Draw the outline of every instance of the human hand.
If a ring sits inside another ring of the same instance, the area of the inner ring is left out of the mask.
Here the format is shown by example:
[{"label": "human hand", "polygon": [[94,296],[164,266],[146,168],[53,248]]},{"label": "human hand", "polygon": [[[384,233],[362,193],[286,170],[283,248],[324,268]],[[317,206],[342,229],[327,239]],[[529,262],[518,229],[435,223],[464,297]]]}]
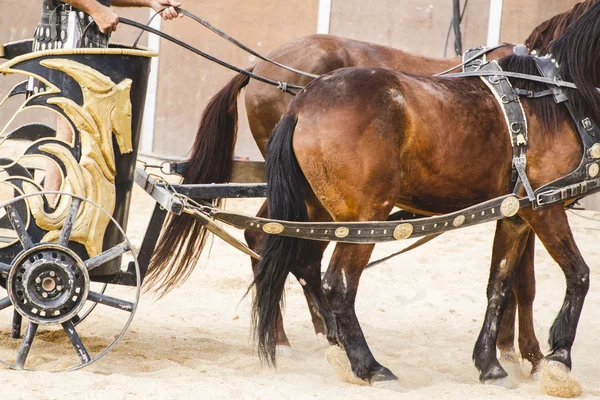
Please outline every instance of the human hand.
[{"label": "human hand", "polygon": [[164,20],[171,20],[177,17],[183,17],[183,14],[177,11],[176,8],[181,6],[180,2],[173,0],[152,0],[152,8],[157,12],[161,10],[166,7],[169,7],[163,11],[161,15]]},{"label": "human hand", "polygon": [[109,34],[115,31],[119,22],[119,18],[117,14],[110,8],[105,6],[100,5],[89,12],[90,15],[94,20],[101,32]]}]

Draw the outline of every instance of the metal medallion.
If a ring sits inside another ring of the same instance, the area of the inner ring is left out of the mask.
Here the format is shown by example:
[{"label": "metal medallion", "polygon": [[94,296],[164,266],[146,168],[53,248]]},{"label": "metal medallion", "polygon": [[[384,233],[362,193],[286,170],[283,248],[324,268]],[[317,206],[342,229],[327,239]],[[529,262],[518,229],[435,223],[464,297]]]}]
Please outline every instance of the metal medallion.
[{"label": "metal medallion", "polygon": [[349,234],[349,229],[345,227],[340,227],[336,229],[335,233],[336,237],[340,238],[344,238],[348,236]]},{"label": "metal medallion", "polygon": [[413,232],[413,226],[408,223],[404,223],[399,225],[394,229],[393,235],[396,240],[400,240],[409,238]]},{"label": "metal medallion", "polygon": [[263,231],[269,234],[279,234],[284,231],[284,227],[283,225],[279,223],[271,222],[272,223],[268,223],[263,226]]},{"label": "metal medallion", "polygon": [[502,215],[506,217],[511,217],[518,213],[520,207],[519,202],[519,200],[515,197],[508,197],[501,203],[500,210]]},{"label": "metal medallion", "polygon": [[589,165],[588,166],[588,173],[591,178],[595,178],[598,174],[600,171],[600,167],[597,163],[593,163]]},{"label": "metal medallion", "polygon": [[458,215],[453,221],[453,225],[454,227],[458,227],[462,225],[465,221],[465,216],[463,215]]},{"label": "metal medallion", "polygon": [[600,143],[596,143],[591,147],[589,151],[591,156],[595,159],[596,159],[600,158]]}]

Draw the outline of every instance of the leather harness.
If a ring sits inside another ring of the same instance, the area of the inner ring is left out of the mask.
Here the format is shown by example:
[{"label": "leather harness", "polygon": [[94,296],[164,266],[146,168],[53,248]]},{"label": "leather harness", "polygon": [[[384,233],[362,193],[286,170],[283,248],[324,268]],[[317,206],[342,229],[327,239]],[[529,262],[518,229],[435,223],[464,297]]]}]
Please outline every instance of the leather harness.
[{"label": "leather harness", "polygon": [[[520,208],[531,206],[535,209],[554,203],[577,199],[593,192],[600,191],[600,131],[592,119],[588,117],[581,119],[574,112],[564,88],[576,88],[574,84],[562,81],[559,75],[559,68],[551,56],[535,58],[541,77],[503,71],[496,61],[486,62],[483,53],[480,61],[472,60],[464,64],[464,72],[449,76],[477,76],[489,87],[502,108],[513,148],[513,177],[511,181],[513,194],[502,196],[446,215],[412,219],[405,221],[326,223],[277,221],[231,213],[216,209],[207,210],[213,218],[242,229],[261,231],[268,233],[317,240],[356,243],[374,243],[433,235],[466,226],[515,216]],[[537,98],[553,95],[558,104],[565,104],[577,128],[584,150],[581,163],[573,172],[533,191],[526,174],[527,120],[519,98]],[[509,76],[546,83],[550,89],[536,92],[511,87]],[[528,197],[520,198],[516,197],[522,184]],[[469,60],[469,51],[463,57]]]}]

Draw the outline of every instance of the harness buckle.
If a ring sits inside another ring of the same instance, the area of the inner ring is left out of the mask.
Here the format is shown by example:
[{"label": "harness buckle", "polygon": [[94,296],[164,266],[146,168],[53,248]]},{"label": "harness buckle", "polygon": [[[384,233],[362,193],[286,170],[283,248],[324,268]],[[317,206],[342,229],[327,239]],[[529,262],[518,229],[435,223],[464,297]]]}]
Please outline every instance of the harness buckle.
[{"label": "harness buckle", "polygon": [[592,131],[593,130],[593,126],[591,121],[589,117],[588,117],[582,120],[582,122],[583,128],[588,132]]}]

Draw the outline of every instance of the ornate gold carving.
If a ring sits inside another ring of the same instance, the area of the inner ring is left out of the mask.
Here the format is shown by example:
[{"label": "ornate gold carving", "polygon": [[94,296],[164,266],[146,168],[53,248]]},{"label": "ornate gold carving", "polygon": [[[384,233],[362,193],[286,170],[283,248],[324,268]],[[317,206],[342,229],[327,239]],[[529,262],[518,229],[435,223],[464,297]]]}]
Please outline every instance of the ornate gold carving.
[{"label": "ornate gold carving", "polygon": [[345,227],[340,227],[336,229],[335,233],[336,237],[340,238],[344,238],[348,236],[349,234],[349,229]]},{"label": "ornate gold carving", "polygon": [[272,222],[264,225],[262,229],[263,229],[263,231],[269,234],[279,234],[284,231],[284,227],[283,225],[279,223]]},{"label": "ornate gold carving", "polygon": [[[48,100],[48,104],[54,104],[61,108],[73,123],[81,141],[81,157],[78,163],[64,143],[51,142],[40,145],[40,150],[56,157],[65,165],[66,171],[61,190],[81,196],[100,206],[111,214],[114,210],[116,201],[115,184],[116,167],[112,137],[114,133],[121,154],[132,152],[131,112],[130,91],[132,82],[129,78],[116,85],[109,77],[85,65],[67,59],[47,59],[39,62],[45,67],[62,71],[77,81],[81,87],[83,98],[83,107],[64,97],[56,97]],[[111,218],[89,203],[85,202],[80,209],[72,231],[71,240],[84,244],[90,257],[100,253],[105,232]],[[49,231],[42,240],[50,242],[57,240],[68,212],[70,199],[64,196],[60,199],[53,212],[46,212],[41,198],[35,196],[30,199],[30,208],[38,226]],[[29,186],[27,191],[34,190]]]},{"label": "ornate gold carving", "polygon": [[596,163],[593,163],[588,165],[588,173],[589,177],[594,178],[599,175],[600,170],[600,166]]},{"label": "ornate gold carving", "polygon": [[393,233],[393,237],[397,240],[408,239],[406,238],[410,237],[413,232],[413,227],[411,224],[407,223],[403,223],[403,224],[398,225],[395,229]]},{"label": "ornate gold carving", "polygon": [[508,197],[501,203],[500,210],[502,215],[506,217],[511,217],[515,215],[519,210],[520,206],[519,201],[516,197]]},{"label": "ornate gold carving", "polygon": [[600,158],[600,145],[598,142],[591,147],[589,151],[591,156],[595,159],[596,159]]},{"label": "ornate gold carving", "polygon": [[465,216],[463,215],[458,215],[453,221],[453,225],[454,227],[458,227],[462,225],[465,221]]}]

